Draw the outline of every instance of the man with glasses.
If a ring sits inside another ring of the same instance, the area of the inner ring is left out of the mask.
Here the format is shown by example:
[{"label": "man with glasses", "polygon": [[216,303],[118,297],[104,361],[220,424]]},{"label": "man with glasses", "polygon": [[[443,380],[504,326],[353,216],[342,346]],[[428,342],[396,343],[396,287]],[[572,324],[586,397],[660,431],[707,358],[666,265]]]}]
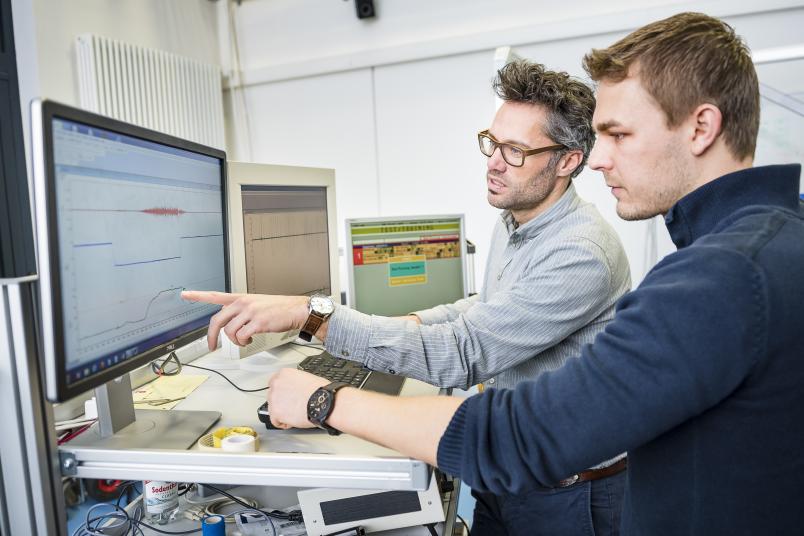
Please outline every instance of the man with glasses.
[{"label": "man with glasses", "polygon": [[[804,303],[804,203],[799,198],[801,164],[753,166],[760,121],[760,87],[749,49],[728,24],[700,13],[683,13],[642,27],[605,49],[592,50],[585,58],[585,69],[599,83],[594,124],[599,135],[589,165],[602,171],[623,219],[638,220],[662,214],[677,250],[658,263],[635,290],[619,301],[615,318],[578,359],[570,359],[561,369],[507,390],[491,390],[464,400],[448,397],[388,397],[347,388],[339,391],[325,423],[339,430],[382,444],[442,468],[477,488],[504,493],[526,490],[623,450],[629,452],[628,484],[622,511],[623,536],[798,535],[804,526],[801,492],[804,482],[804,339],[801,335]],[[310,427],[303,405],[327,380],[285,368],[268,381],[272,418],[293,426]]]},{"label": "man with glasses", "polygon": [[[548,71],[538,64],[518,60],[500,70],[493,86],[503,102],[489,129],[478,133],[480,149],[488,158],[486,178],[489,204],[504,211],[494,230],[483,287],[478,296],[415,313],[403,319],[370,316],[339,306],[313,331],[331,354],[362,362],[371,369],[404,375],[440,386],[467,388],[479,382],[485,387],[508,388],[559,367],[589,344],[613,317],[615,301],[631,288],[628,263],[617,235],[593,206],[579,199],[571,180],[582,171],[595,139],[591,122],[595,104],[591,88],[564,73]],[[524,495],[477,494],[473,534],[582,535],[594,528],[595,535],[617,534],[624,481],[625,455],[595,461],[585,472],[569,473]],[[212,293],[186,292],[185,299],[208,301],[226,306],[210,321],[210,348],[214,348],[221,327],[232,340],[244,345],[255,332],[303,328],[312,316],[307,297],[240,296]]]}]

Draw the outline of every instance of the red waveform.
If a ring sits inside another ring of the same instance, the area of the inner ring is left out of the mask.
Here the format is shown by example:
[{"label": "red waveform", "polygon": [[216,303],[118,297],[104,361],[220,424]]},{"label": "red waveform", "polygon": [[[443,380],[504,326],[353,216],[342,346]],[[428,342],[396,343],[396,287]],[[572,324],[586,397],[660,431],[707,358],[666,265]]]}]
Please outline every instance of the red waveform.
[{"label": "red waveform", "polygon": [[153,215],[164,216],[178,216],[187,212],[179,208],[159,207],[154,208],[150,208],[141,210],[141,212]]}]

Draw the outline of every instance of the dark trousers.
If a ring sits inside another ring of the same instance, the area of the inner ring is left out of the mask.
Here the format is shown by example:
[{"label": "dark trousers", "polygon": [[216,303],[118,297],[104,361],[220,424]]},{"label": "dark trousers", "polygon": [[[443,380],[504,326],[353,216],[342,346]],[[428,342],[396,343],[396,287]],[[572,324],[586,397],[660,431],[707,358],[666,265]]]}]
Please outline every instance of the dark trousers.
[{"label": "dark trousers", "polygon": [[471,490],[476,502],[471,533],[475,536],[519,535],[526,536],[615,536],[619,534],[621,513],[626,475],[626,470],[615,475],[591,481],[583,482],[564,488],[540,488],[518,495],[495,495]]}]

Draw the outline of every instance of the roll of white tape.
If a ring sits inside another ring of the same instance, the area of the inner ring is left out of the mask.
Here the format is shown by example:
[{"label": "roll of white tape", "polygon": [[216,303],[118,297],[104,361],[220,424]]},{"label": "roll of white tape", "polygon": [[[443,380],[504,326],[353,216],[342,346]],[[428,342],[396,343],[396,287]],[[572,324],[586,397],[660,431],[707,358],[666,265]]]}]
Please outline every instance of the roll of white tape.
[{"label": "roll of white tape", "polygon": [[221,447],[223,451],[234,452],[252,452],[256,451],[256,440],[254,436],[242,434],[231,434],[224,438],[221,443]]}]

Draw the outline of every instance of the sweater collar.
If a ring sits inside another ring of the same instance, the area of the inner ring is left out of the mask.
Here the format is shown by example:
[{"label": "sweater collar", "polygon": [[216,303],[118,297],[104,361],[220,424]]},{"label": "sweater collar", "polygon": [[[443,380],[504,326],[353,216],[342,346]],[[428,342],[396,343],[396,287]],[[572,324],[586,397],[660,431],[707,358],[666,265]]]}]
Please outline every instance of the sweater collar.
[{"label": "sweater collar", "polygon": [[665,223],[675,245],[680,249],[689,245],[702,236],[711,233],[719,223],[739,209],[753,205],[768,205],[795,210],[799,204],[799,188],[800,164],[790,164],[750,168],[727,174],[707,183],[683,197],[665,214]]},{"label": "sweater collar", "polygon": [[509,235],[509,238],[515,240],[528,240],[537,236],[546,227],[550,224],[561,219],[568,214],[575,210],[582,201],[575,190],[574,184],[570,183],[568,188],[555,204],[551,206],[548,210],[529,221],[523,225],[518,227],[510,211],[506,210],[501,213],[502,218]]}]

